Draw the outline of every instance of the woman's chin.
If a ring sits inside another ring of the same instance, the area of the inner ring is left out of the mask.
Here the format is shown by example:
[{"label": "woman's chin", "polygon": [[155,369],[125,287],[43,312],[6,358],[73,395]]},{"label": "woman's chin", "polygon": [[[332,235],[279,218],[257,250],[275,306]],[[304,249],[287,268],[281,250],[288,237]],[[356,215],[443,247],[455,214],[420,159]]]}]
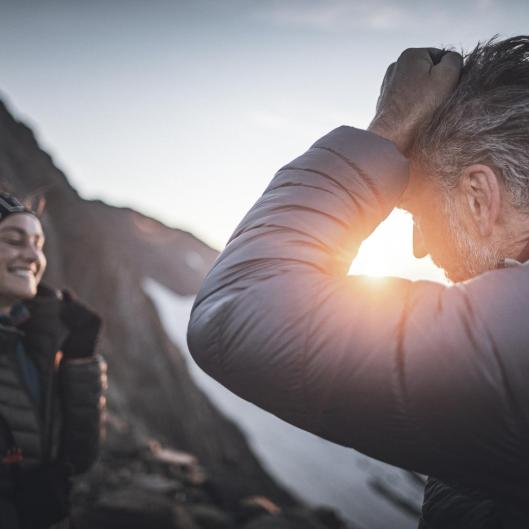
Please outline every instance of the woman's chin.
[{"label": "woman's chin", "polygon": [[23,287],[14,288],[10,293],[12,298],[18,301],[26,301],[32,299],[37,293],[37,286],[33,284],[29,284]]}]

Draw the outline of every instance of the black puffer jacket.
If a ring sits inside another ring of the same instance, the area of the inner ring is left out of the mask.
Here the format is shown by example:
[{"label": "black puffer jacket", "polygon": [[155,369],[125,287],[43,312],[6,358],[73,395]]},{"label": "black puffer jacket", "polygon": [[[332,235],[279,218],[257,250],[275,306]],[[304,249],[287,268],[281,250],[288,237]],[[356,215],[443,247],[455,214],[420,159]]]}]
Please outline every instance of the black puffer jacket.
[{"label": "black puffer jacket", "polygon": [[[28,320],[19,325],[2,325],[0,330],[0,452],[4,460],[0,468],[0,494],[12,495],[13,483],[13,464],[6,464],[9,460],[8,450],[14,446],[22,450],[23,459],[17,466],[17,476],[48,464],[59,464],[63,473],[71,475],[86,471],[95,460],[99,444],[102,395],[105,372],[105,364],[99,356],[74,359],[61,358],[60,348],[69,332],[60,319],[61,301],[58,293],[43,286],[35,298],[25,304],[28,309]],[[22,342],[25,353],[36,367],[40,399],[35,399],[20,370],[17,347],[18,340]],[[47,491],[42,490],[43,498]]]},{"label": "black puffer jacket", "polygon": [[431,529],[529,527],[529,324],[529,266],[497,270],[449,288],[432,282],[387,278],[380,282],[346,274],[359,246],[396,205],[408,181],[408,162],[390,142],[364,131],[342,126],[318,141],[308,152],[281,169],[240,225],[208,275],[196,299],[188,331],[188,343],[194,358],[206,371],[236,393],[302,428],[383,461],[432,476],[426,492],[422,527]]}]

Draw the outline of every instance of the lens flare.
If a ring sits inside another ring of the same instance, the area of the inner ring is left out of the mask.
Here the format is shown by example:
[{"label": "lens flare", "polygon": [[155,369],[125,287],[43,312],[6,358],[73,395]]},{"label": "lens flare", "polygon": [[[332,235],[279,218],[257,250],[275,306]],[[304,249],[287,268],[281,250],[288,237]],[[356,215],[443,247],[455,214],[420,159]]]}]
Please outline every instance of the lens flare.
[{"label": "lens flare", "polygon": [[424,259],[416,259],[413,255],[412,241],[413,224],[411,216],[402,210],[394,210],[391,214],[362,244],[349,270],[349,275],[363,275],[375,279],[379,279],[387,276],[400,277],[411,279],[428,279],[447,283],[443,272],[432,263],[429,257]]}]

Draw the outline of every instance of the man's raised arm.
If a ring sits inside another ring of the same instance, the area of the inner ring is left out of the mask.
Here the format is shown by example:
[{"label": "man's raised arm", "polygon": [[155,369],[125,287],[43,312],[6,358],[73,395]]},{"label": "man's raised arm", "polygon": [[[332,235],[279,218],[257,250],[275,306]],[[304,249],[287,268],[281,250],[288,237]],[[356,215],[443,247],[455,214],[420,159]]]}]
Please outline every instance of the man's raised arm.
[{"label": "man's raised arm", "polygon": [[[487,472],[491,417],[498,417],[500,426],[512,412],[497,392],[500,370],[484,329],[479,307],[509,302],[478,280],[464,286],[448,288],[433,283],[391,278],[378,282],[346,274],[360,244],[399,202],[408,183],[408,160],[398,151],[407,152],[414,132],[457,83],[461,57],[432,50],[411,50],[388,69],[372,129],[378,134],[341,126],[315,143],[306,153],[281,169],[243,220],[208,275],[195,301],[188,332],[189,349],[200,366],[232,391],[300,427],[384,461],[426,473],[453,478],[476,466],[478,473]],[[413,108],[409,97],[424,103]],[[408,96],[403,88],[405,84],[413,86]]]}]

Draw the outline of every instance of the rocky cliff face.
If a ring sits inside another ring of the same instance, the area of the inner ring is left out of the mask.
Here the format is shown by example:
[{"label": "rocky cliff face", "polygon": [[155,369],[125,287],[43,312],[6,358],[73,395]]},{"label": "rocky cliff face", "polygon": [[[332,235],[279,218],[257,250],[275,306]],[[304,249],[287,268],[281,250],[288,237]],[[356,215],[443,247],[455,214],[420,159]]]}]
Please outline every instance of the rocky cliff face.
[{"label": "rocky cliff face", "polygon": [[236,426],[224,418],[191,381],[184,359],[164,332],[155,309],[142,287],[145,278],[152,278],[180,295],[194,294],[217,253],[188,233],[167,227],[132,210],[112,207],[101,202],[83,200],[54,165],[52,159],[39,148],[31,131],[12,117],[0,103],[0,184],[21,196],[38,195],[45,197],[46,205],[43,221],[47,237],[46,252],[49,264],[45,280],[54,286],[70,288],[102,315],[105,324],[100,348],[109,365],[108,436],[99,465],[77,486],[74,498],[79,527],[189,527],[260,527],[260,523],[273,523],[262,527],[340,527],[340,522],[329,513],[309,513],[299,510],[290,496],[269,478],[252,454]]}]

